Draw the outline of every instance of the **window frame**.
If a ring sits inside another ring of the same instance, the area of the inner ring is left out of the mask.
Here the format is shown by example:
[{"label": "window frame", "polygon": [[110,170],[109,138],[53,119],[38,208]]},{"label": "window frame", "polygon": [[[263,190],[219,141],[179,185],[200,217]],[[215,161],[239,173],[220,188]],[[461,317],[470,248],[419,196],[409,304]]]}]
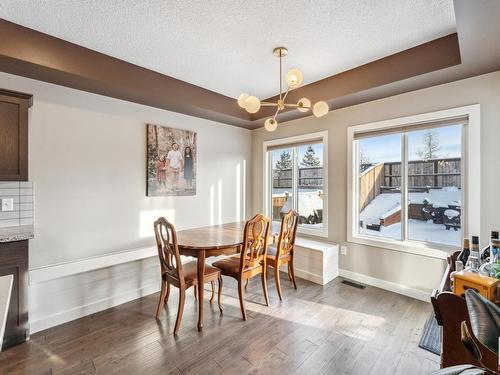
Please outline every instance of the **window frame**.
[{"label": "window frame", "polygon": [[[263,211],[266,216],[271,217],[272,211],[271,191],[272,185],[272,169],[270,165],[271,162],[268,151],[268,147],[281,147],[285,148],[289,145],[300,143],[307,144],[308,141],[320,141],[323,145],[323,224],[321,229],[304,228],[300,224],[297,230],[298,234],[327,238],[328,236],[328,174],[328,131],[318,132],[283,138],[266,141],[263,142],[263,164],[262,168],[263,172]],[[293,182],[294,208],[298,203],[296,197],[297,196],[296,185],[296,173],[298,162],[295,150],[293,153]]]},{"label": "window frame", "polygon": [[[425,242],[414,240],[399,240],[387,238],[378,238],[360,234],[357,229],[359,213],[359,189],[357,168],[359,164],[357,147],[355,141],[355,135],[376,130],[387,130],[420,125],[427,122],[431,123],[458,117],[468,117],[468,123],[462,126],[462,193],[463,199],[462,232],[464,237],[468,237],[472,234],[480,233],[480,104],[475,104],[467,106],[454,108],[438,111],[352,126],[347,128],[347,147],[348,151],[347,160],[347,241],[360,244],[426,256],[445,260],[451,250],[456,250],[457,246]],[[406,188],[408,178],[406,164],[408,159],[407,134],[402,133],[402,163],[401,163],[403,183]],[[402,203],[402,220],[407,221],[407,206]],[[402,190],[401,202],[407,202],[407,188]],[[402,231],[407,229],[408,225],[402,225]],[[403,239],[408,237],[403,235]]]}]

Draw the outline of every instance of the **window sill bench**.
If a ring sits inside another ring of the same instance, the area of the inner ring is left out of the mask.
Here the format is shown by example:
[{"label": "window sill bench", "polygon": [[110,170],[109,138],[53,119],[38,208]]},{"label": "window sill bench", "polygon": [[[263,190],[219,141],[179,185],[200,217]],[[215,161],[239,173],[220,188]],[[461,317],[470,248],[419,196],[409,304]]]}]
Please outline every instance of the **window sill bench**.
[{"label": "window sill bench", "polygon": [[[295,243],[294,263],[295,275],[299,277],[321,285],[325,285],[339,275],[339,267],[338,263],[339,257],[339,245],[332,243],[304,238],[297,237]],[[282,270],[287,271],[286,265]]]}]

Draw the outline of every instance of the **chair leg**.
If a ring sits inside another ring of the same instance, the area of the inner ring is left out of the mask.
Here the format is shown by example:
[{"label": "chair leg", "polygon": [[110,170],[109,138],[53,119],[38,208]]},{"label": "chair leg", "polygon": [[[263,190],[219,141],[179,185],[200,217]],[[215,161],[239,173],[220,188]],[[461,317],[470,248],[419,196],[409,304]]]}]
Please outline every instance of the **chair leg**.
[{"label": "chair leg", "polygon": [[249,283],[249,279],[247,279],[245,285],[245,290],[246,290]]},{"label": "chair leg", "polygon": [[214,281],[211,281],[211,291],[210,304],[212,304],[214,300],[215,292],[214,293],[215,289],[215,285]]},{"label": "chair leg", "polygon": [[296,279],[295,278],[293,262],[293,257],[290,262],[289,260],[288,266],[289,264],[289,271],[291,278],[292,283],[293,281],[294,289],[297,289]]},{"label": "chair leg", "polygon": [[238,281],[238,291],[240,306],[243,318],[243,320],[247,321],[247,316],[244,304],[244,289],[243,282],[240,278]]},{"label": "chair leg", "polygon": [[223,308],[222,306],[221,299],[223,284],[223,280],[222,275],[221,275],[218,280],[218,305],[221,313],[223,312]]},{"label": "chair leg", "polygon": [[167,289],[166,284],[163,280],[162,282],[160,296],[155,316],[157,320],[158,319],[161,312],[164,307],[165,302],[165,298]]},{"label": "chair leg", "polygon": [[166,283],[167,287],[166,295],[165,297],[164,304],[167,304],[170,294],[170,283],[168,282]]},{"label": "chair leg", "polygon": [[269,306],[269,301],[267,289],[267,266],[263,266],[262,273],[261,272],[262,286],[266,304],[266,306]]},{"label": "chair leg", "polygon": [[290,266],[291,262],[289,262],[287,263],[288,269],[288,277],[291,283],[292,282],[293,282],[290,268],[291,268]]},{"label": "chair leg", "polygon": [[274,269],[274,275],[276,286],[278,293],[280,301],[282,300],[282,293],[280,281],[280,274],[279,265],[277,265]]},{"label": "chair leg", "polygon": [[174,330],[174,335],[177,335],[178,331],[179,331],[180,325],[182,318],[185,300],[185,289],[181,288],[179,288],[179,303],[177,317]]},{"label": "chair leg", "polygon": [[193,289],[194,291],[194,299],[197,300],[198,298],[197,285],[194,285]]}]

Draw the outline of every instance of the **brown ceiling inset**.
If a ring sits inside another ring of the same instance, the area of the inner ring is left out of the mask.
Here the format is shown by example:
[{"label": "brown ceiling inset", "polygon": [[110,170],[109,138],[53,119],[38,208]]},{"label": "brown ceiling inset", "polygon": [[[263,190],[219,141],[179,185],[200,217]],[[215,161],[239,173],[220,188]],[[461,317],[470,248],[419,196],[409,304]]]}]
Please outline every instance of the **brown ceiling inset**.
[{"label": "brown ceiling inset", "polygon": [[[0,34],[2,38],[0,45],[0,70],[6,72],[103,95],[251,129],[262,126],[264,118],[273,114],[272,110],[264,107],[256,114],[251,116],[237,106],[235,99],[199,87],[68,42],[19,25],[0,19]],[[295,102],[302,97],[308,97],[313,101],[324,100],[330,103],[332,107],[345,106],[392,95],[407,91],[443,83],[486,72],[464,67],[460,53],[464,49],[455,33],[307,85],[290,92],[287,102]],[[310,115],[295,111],[288,111],[280,115],[280,122]]]},{"label": "brown ceiling inset", "polygon": [[242,124],[249,121],[249,115],[236,106],[234,99],[112,57],[36,31],[4,20],[0,20],[0,34],[2,38],[0,45],[0,70],[10,73],[125,100],[182,113],[228,123]]},{"label": "brown ceiling inset", "polygon": [[[307,85],[295,90],[290,91],[287,97],[287,102],[296,103],[301,97],[308,97],[313,103],[320,100],[331,101],[337,98],[415,76],[460,64],[461,60],[457,32],[383,58]],[[273,107],[263,107],[259,112],[251,116],[253,121],[274,115]],[[265,100],[274,102],[278,100],[278,95]],[[292,108],[288,107],[282,112],[296,111]]]}]

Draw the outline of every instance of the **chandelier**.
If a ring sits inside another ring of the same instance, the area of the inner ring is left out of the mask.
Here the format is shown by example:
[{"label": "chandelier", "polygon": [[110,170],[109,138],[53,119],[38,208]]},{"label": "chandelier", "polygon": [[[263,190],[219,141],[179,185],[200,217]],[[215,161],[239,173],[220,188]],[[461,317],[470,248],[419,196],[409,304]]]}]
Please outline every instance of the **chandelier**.
[{"label": "chandelier", "polygon": [[243,93],[238,97],[238,105],[249,113],[253,114],[259,111],[262,106],[276,107],[276,111],[273,117],[266,119],[264,126],[266,130],[271,131],[276,130],[278,123],[276,119],[277,115],[287,107],[296,109],[301,112],[306,112],[312,109],[313,116],[321,117],[325,115],[329,112],[329,105],[324,101],[319,101],[311,107],[311,101],[307,98],[302,98],[296,103],[286,103],[287,96],[290,91],[299,87],[303,81],[303,75],[299,69],[290,69],[286,76],[287,90],[283,93],[282,66],[282,58],[288,54],[287,48],[283,47],[276,47],[273,51],[274,55],[280,59],[280,92],[277,102],[271,102],[261,101],[258,97]]}]

